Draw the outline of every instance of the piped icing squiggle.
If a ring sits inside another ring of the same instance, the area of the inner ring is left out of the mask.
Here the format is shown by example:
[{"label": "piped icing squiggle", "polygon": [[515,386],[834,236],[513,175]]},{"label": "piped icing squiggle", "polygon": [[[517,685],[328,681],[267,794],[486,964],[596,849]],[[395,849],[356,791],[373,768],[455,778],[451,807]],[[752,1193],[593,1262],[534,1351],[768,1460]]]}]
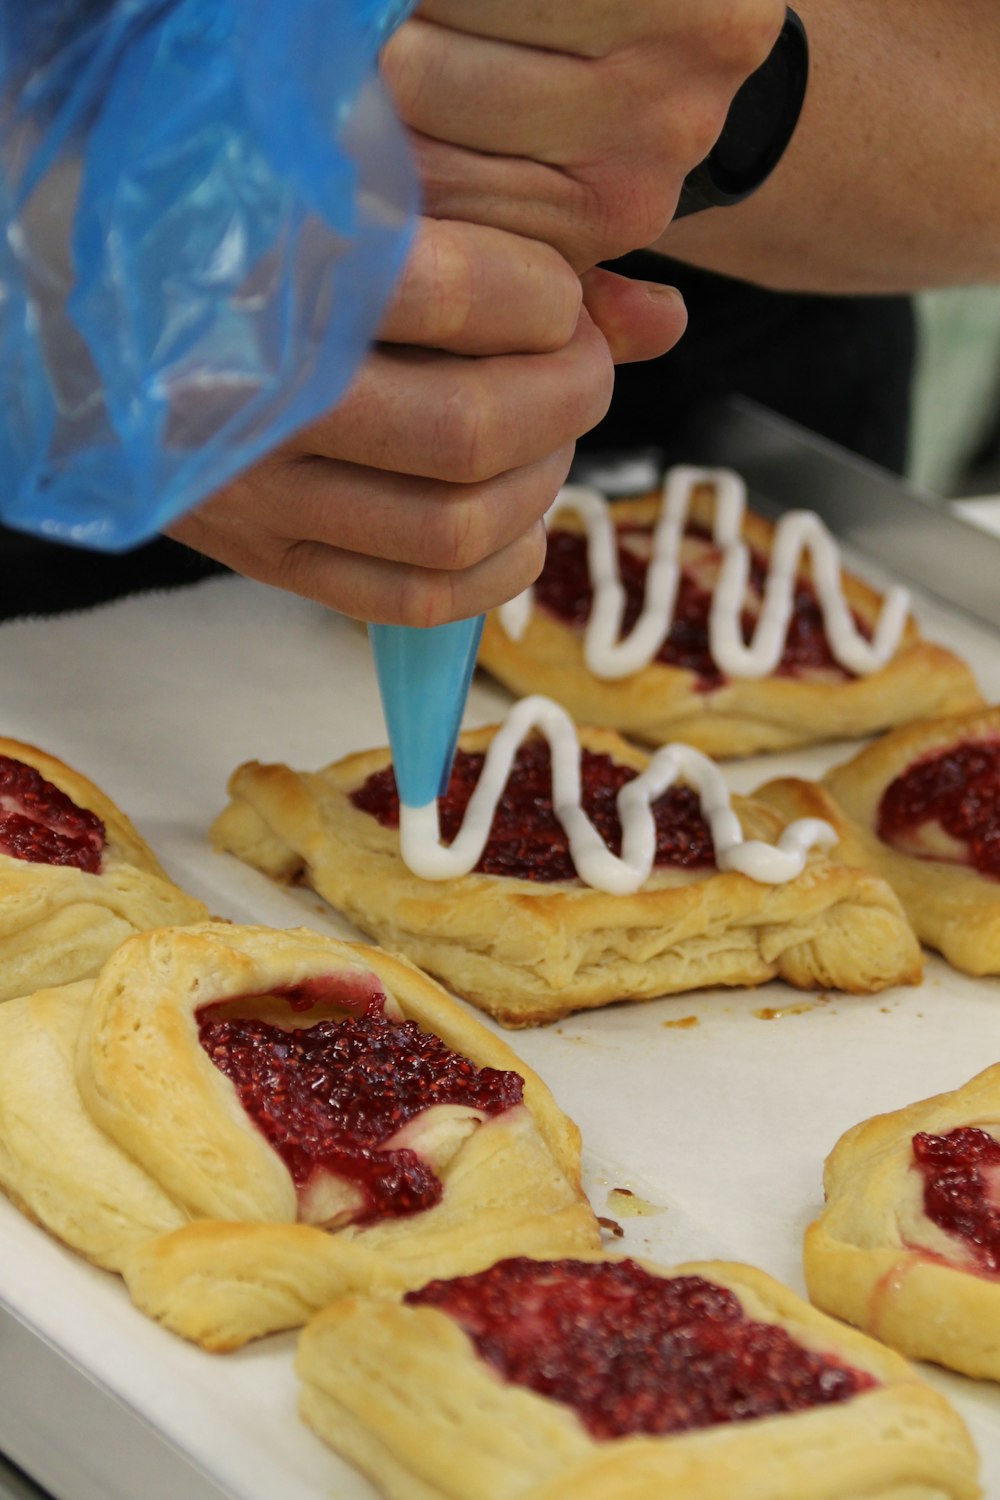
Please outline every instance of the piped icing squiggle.
[{"label": "piped icing squiggle", "polygon": [[[716,667],[732,678],[761,678],[772,673],[781,660],[794,607],[796,577],[803,557],[810,557],[814,585],[832,655],[839,664],[856,675],[868,675],[883,668],[897,651],[909,611],[909,592],[896,586],[886,594],[872,641],[857,629],[842,588],[840,548],[819,517],[810,511],[787,511],[776,525],[761,609],[749,644],[743,641],[741,620],[752,556],[741,534],[746,505],[745,483],[733,471],[677,466],[664,479],[662,508],[654,530],[642,612],[628,636],[619,638],[627,598],[620,578],[616,530],[608,501],[594,489],[566,485],[546,514],[547,525],[564,509],[573,509],[584,522],[594,599],[584,635],[584,657],[590,672],[602,679],[621,679],[652,663],[672,627],[681,572],[681,545],[694,491],[702,483],[712,483],[716,493],[712,539],[723,555],[709,616],[709,650]],[[500,623],[512,640],[522,638],[534,608],[534,591],[530,588],[499,609]]]},{"label": "piped icing squiggle", "polygon": [[703,814],[711,830],[718,869],[739,872],[762,884],[782,884],[801,874],[810,848],[836,843],[836,833],[829,823],[813,818],[797,820],[784,830],[777,845],[745,839],[725,782],[717,766],[701,752],[680,743],[661,747],[644,771],[618,791],[617,809],[622,828],[622,854],[618,857],[609,848],[582,808],[581,749],[576,728],[566,711],[550,699],[537,695],[518,701],[491,742],[458,835],[450,845],[441,844],[437,799],[418,807],[400,803],[400,837],[403,862],[419,877],[436,881],[457,878],[473,871],[485,848],[494,816],[522,740],[535,728],[545,735],[551,748],[553,811],[567,834],[572,861],[583,883],[618,896],[637,892],[652,872],[656,847],[656,826],[650,806],[679,778],[697,790]]}]

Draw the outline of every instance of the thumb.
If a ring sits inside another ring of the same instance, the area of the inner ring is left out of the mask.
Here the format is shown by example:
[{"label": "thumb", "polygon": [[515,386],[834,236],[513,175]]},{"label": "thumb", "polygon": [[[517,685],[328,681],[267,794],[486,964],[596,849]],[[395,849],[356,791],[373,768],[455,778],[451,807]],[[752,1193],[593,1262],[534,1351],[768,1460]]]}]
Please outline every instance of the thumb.
[{"label": "thumb", "polygon": [[633,280],[596,267],[581,276],[585,306],[604,336],[616,363],[643,361],[666,353],[678,342],[687,325],[687,311],[680,293],[675,288],[657,283]]}]

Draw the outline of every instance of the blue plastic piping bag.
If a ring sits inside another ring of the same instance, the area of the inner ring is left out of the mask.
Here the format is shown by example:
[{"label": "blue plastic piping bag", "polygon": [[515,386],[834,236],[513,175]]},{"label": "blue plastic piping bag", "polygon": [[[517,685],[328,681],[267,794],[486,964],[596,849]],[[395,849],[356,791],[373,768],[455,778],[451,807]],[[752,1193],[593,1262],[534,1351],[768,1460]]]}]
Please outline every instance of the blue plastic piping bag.
[{"label": "blue plastic piping bag", "polygon": [[482,631],[483,616],[428,628],[374,625],[368,626],[392,754],[397,787],[402,802],[415,807],[423,807],[446,789]]},{"label": "blue plastic piping bag", "polygon": [[19,529],[113,552],[143,541],[337,401],[366,351],[406,252],[419,197],[402,131],[374,73],[378,46],[413,4],[386,0],[86,0],[0,0],[0,468],[0,519]]},{"label": "blue plastic piping bag", "polygon": [[[373,73],[378,46],[414,6],[409,0],[103,0],[0,0],[0,319],[0,519],[17,528],[103,550],[123,550],[149,537],[339,399],[364,353],[407,248],[418,196],[403,137]],[[482,627],[481,618],[426,631],[373,627],[371,635],[387,727],[403,799],[421,806],[447,779]]]}]

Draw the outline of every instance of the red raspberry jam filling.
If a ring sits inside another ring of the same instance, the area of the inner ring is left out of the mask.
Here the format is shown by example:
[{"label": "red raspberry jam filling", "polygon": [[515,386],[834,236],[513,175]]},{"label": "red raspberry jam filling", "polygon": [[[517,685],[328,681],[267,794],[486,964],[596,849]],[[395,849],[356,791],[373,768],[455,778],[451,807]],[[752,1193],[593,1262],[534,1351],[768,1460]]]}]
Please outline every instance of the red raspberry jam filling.
[{"label": "red raspberry jam filling", "polygon": [[47,780],[33,767],[4,755],[0,755],[0,851],[25,861],[73,867],[92,874],[100,873],[102,855],[106,840],[105,825],[93,812],[79,807],[64,793]]},{"label": "red raspberry jam filling", "polygon": [[[537,605],[582,629],[590,616],[593,598],[585,534],[555,529],[549,533],[545,566],[534,587]],[[682,568],[672,624],[655,660],[696,673],[701,690],[717,689],[726,679],[710,655],[708,628],[712,592]],[[818,669],[846,678],[852,676],[834,659],[824,630],[822,612],[811,584],[801,577],[797,582],[784,652],[774,675],[791,676]],[[621,633],[628,634],[638,618],[644,601],[648,560],[627,547],[628,536],[652,538],[652,528],[629,526],[619,529],[618,563],[626,600]],[[752,551],[749,586],[757,594],[763,593],[768,571],[766,559]],[[756,610],[744,609],[741,619],[744,642],[750,642],[756,620]],[[707,539],[710,534],[694,526],[685,534]],[[866,625],[855,617],[857,627],[869,635]]]},{"label": "red raspberry jam filling", "polygon": [[[552,802],[551,757],[548,742],[540,736],[521,745],[495,815],[486,846],[476,868],[478,872],[547,882],[576,879],[567,836],[555,815]],[[652,806],[657,835],[655,864],[702,867],[714,864],[714,847],[709,826],[703,817],[697,792],[684,785],[671,786]],[[610,756],[583,750],[581,762],[582,807],[613,853],[621,854],[622,830],[616,807],[617,791],[639,773],[614,761]],[[450,844],[460,828],[465,810],[481,773],[485,756],[457,751],[447,792],[438,802],[442,840]],[[398,827],[399,803],[393,769],[389,767],[370,776],[351,796],[352,803],[388,827]]]},{"label": "red raspberry jam filling", "polygon": [[[373,998],[366,1013],[341,1020],[323,1019],[304,1029],[288,1029],[260,1020],[218,1016],[214,1005],[198,1011],[199,1041],[214,1064],[233,1083],[247,1113],[285,1163],[298,1189],[304,1189],[320,1173],[330,1173],[353,1184],[363,1194],[364,1206],[353,1221],[407,1215],[432,1207],[442,1198],[442,1182],[413,1149],[384,1146],[408,1121],[435,1105],[462,1105],[494,1116],[522,1102],[523,1080],[516,1072],[478,1067],[413,1022],[380,1015],[384,995]],[[358,991],[336,1001],[352,1006],[365,997]]]},{"label": "red raspberry jam filling", "polygon": [[[877,817],[877,832],[883,841],[914,854],[970,864],[982,874],[1000,879],[1000,740],[991,739],[966,742],[918,761],[889,785],[880,802]],[[956,846],[950,856],[946,845],[938,850],[935,844],[923,850],[919,846],[919,829],[935,823]]]},{"label": "red raspberry jam filling", "polygon": [[1000,1185],[1000,1142],[984,1130],[971,1126],[954,1129],[943,1137],[921,1132],[913,1137],[912,1145],[915,1162],[924,1179],[923,1210],[938,1227],[963,1240],[971,1251],[981,1272],[991,1275],[1000,1275],[1000,1195],[990,1191],[995,1183]]},{"label": "red raspberry jam filling", "polygon": [[507,1380],[572,1407],[594,1438],[673,1433],[841,1402],[878,1384],[871,1375],[797,1344],[781,1326],[749,1320],[734,1293],[697,1275],[659,1278],[628,1259],[619,1263],[548,1262],[514,1257],[475,1275],[434,1282],[404,1297],[407,1304],[436,1307],[458,1322],[483,1358]]}]

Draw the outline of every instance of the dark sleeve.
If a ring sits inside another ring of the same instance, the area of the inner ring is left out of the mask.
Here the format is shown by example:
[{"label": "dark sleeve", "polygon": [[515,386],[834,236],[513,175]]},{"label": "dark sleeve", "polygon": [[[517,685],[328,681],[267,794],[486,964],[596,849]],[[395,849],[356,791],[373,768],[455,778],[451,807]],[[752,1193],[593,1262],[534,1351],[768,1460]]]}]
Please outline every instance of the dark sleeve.
[{"label": "dark sleeve", "polygon": [[123,554],[109,555],[46,541],[0,526],[0,619],[39,614],[51,614],[101,603],[134,592],[192,583],[211,574],[225,571],[220,565],[165,537]]},{"label": "dark sleeve", "polygon": [[676,285],[683,293],[690,314],[687,332],[673,351],[655,361],[618,367],[611,410],[581,445],[591,447],[641,447],[676,442],[686,416],[706,400],[739,393],[900,474],[906,465],[915,346],[915,319],[911,299],[895,296],[821,296],[775,292],[688,267],[647,252],[638,252],[610,265],[620,273]]}]

